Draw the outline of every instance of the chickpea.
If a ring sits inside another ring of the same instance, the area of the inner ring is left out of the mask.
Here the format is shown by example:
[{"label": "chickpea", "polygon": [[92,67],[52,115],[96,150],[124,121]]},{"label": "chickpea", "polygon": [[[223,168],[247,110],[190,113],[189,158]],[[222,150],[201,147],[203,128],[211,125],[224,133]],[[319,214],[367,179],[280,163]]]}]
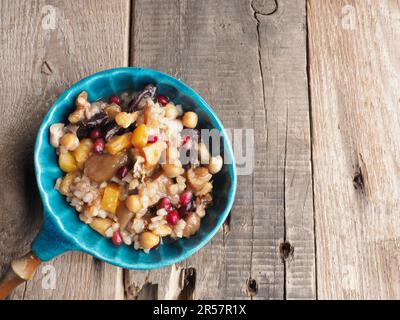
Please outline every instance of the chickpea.
[{"label": "chickpea", "polygon": [[162,167],[166,176],[170,178],[174,178],[184,173],[184,170],[181,165],[178,161],[173,164],[166,164],[162,165]]},{"label": "chickpea", "polygon": [[175,105],[171,103],[168,103],[164,108],[165,113],[165,117],[172,120],[177,118],[179,114],[179,112]]},{"label": "chickpea", "polygon": [[211,174],[215,174],[219,172],[222,168],[223,164],[223,160],[221,156],[219,155],[215,157],[211,157],[210,162],[208,166],[209,171]]},{"label": "chickpea", "polygon": [[192,129],[196,127],[198,122],[198,117],[196,113],[190,111],[185,113],[184,114],[182,120],[183,125],[188,128],[190,128]]},{"label": "chickpea", "polygon": [[130,195],[126,200],[125,204],[129,211],[136,213],[141,209],[142,209],[142,204],[140,198],[140,196],[136,195]]},{"label": "chickpea", "polygon": [[80,143],[78,138],[75,134],[71,133],[66,133],[60,140],[60,146],[64,147],[66,150],[71,151],[75,150],[79,145]]},{"label": "chickpea", "polygon": [[151,249],[158,245],[160,241],[160,237],[157,235],[151,232],[142,232],[139,237],[139,241],[141,245],[144,249]]}]

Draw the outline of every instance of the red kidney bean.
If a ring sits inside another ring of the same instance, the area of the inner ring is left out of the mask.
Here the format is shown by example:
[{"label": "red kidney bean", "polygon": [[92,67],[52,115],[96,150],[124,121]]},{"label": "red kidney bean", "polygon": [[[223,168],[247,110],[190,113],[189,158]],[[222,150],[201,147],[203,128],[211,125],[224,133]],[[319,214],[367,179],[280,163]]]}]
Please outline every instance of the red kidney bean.
[{"label": "red kidney bean", "polygon": [[169,101],[168,97],[167,97],[163,95],[158,95],[157,99],[158,103],[159,103],[163,106],[167,105]]},{"label": "red kidney bean", "polygon": [[123,166],[117,170],[116,175],[119,179],[122,179],[128,174],[129,170],[128,166],[124,165],[126,166]]}]

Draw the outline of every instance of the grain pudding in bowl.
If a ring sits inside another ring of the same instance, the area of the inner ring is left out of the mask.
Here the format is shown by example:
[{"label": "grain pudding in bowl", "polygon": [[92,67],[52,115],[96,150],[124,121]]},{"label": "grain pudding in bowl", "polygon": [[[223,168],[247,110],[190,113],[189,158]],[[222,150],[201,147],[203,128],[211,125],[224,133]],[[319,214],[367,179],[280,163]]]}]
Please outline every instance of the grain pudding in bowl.
[{"label": "grain pudding in bowl", "polygon": [[213,176],[221,170],[223,163],[221,155],[211,156],[206,143],[202,142],[197,127],[198,117],[195,112],[190,111],[183,113],[181,105],[176,105],[165,96],[157,94],[156,86],[149,84],[142,91],[131,94],[125,93],[119,96],[110,96],[107,101],[88,102],[88,93],[82,91],[75,100],[76,109],[69,115],[67,123],[57,123],[50,126],[50,143],[57,151],[59,168],[66,174],[57,180],[56,188],[76,211],[82,221],[104,236],[110,238],[114,245],[133,245],[135,249],[142,249],[147,252],[161,244],[164,237],[175,239],[192,236],[198,231],[201,221],[212,202]]}]

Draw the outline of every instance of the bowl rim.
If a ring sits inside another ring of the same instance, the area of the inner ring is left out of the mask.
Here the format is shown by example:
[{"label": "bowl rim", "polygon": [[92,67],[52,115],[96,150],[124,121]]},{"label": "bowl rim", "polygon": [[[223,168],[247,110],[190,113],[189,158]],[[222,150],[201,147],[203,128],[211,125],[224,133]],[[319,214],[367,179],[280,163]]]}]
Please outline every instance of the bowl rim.
[{"label": "bowl rim", "polygon": [[[43,205],[44,221],[51,219],[53,224],[55,224],[62,238],[70,242],[76,249],[66,248],[65,250],[81,251],[114,265],[128,269],[147,270],[168,266],[186,259],[195,253],[207,244],[221,228],[232,208],[237,186],[237,175],[234,155],[231,143],[222,123],[213,110],[201,96],[193,89],[183,82],[167,74],[154,69],[138,67],[121,67],[103,70],[90,75],[78,81],[64,91],[47,112],[38,130],[34,151],[34,163],[36,179]],[[227,200],[223,211],[219,212],[215,225],[210,231],[205,234],[203,238],[190,249],[185,248],[179,255],[174,258],[168,258],[164,257],[155,263],[124,263],[123,259],[116,260],[115,257],[109,258],[101,254],[101,250],[89,248],[85,246],[75,237],[73,233],[67,230],[55,211],[52,206],[44,186],[43,185],[40,161],[42,148],[46,143],[49,144],[44,137],[45,130],[49,126],[54,113],[58,110],[63,101],[71,96],[76,89],[89,82],[95,79],[104,77],[109,78],[121,73],[127,72],[134,76],[142,72],[148,73],[155,78],[161,78],[162,82],[166,82],[174,87],[179,91],[191,96],[197,107],[206,112],[214,126],[219,130],[224,142],[224,151],[227,152],[232,162],[229,166],[228,172],[231,180],[227,195]],[[42,225],[42,230],[38,233],[46,233]],[[41,247],[40,250],[46,250],[46,248]]]}]

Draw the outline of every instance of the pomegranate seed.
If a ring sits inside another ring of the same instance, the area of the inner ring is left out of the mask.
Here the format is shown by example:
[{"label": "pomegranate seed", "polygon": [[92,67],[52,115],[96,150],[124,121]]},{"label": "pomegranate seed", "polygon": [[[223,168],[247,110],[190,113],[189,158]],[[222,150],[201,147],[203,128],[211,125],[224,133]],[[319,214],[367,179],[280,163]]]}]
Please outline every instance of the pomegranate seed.
[{"label": "pomegranate seed", "polygon": [[191,138],[190,136],[184,136],[182,140],[182,144],[185,145],[190,142]]},{"label": "pomegranate seed", "polygon": [[166,198],[162,198],[159,203],[159,209],[165,209],[168,213],[171,210],[172,206],[171,202],[169,198],[165,197]]},{"label": "pomegranate seed", "polygon": [[167,220],[169,224],[174,225],[176,225],[180,218],[179,214],[177,210],[172,210],[174,211],[169,212],[167,216]]},{"label": "pomegranate seed", "polygon": [[159,103],[164,106],[168,104],[169,100],[168,97],[162,95],[158,95],[157,99],[158,103]]},{"label": "pomegranate seed", "polygon": [[111,96],[109,99],[109,103],[112,104],[110,103],[114,103],[120,106],[122,103],[121,99],[117,96]]},{"label": "pomegranate seed", "polygon": [[101,129],[95,128],[91,131],[90,136],[90,138],[93,140],[95,140],[101,137],[102,134],[100,130]]},{"label": "pomegranate seed", "polygon": [[122,179],[128,174],[129,170],[128,166],[123,166],[117,170],[116,176],[120,179]]},{"label": "pomegranate seed", "polygon": [[148,143],[152,144],[153,143],[157,142],[158,140],[158,136],[150,136],[148,139]]},{"label": "pomegranate seed", "polygon": [[192,200],[192,196],[193,196],[191,192],[189,191],[185,192],[180,195],[180,205],[183,206],[187,205]]},{"label": "pomegranate seed", "polygon": [[97,153],[101,153],[104,149],[105,147],[105,143],[104,139],[100,138],[99,138],[95,140],[93,146],[93,152]]},{"label": "pomegranate seed", "polygon": [[112,239],[112,243],[117,246],[120,246],[121,245],[123,241],[119,230],[113,233]]}]

